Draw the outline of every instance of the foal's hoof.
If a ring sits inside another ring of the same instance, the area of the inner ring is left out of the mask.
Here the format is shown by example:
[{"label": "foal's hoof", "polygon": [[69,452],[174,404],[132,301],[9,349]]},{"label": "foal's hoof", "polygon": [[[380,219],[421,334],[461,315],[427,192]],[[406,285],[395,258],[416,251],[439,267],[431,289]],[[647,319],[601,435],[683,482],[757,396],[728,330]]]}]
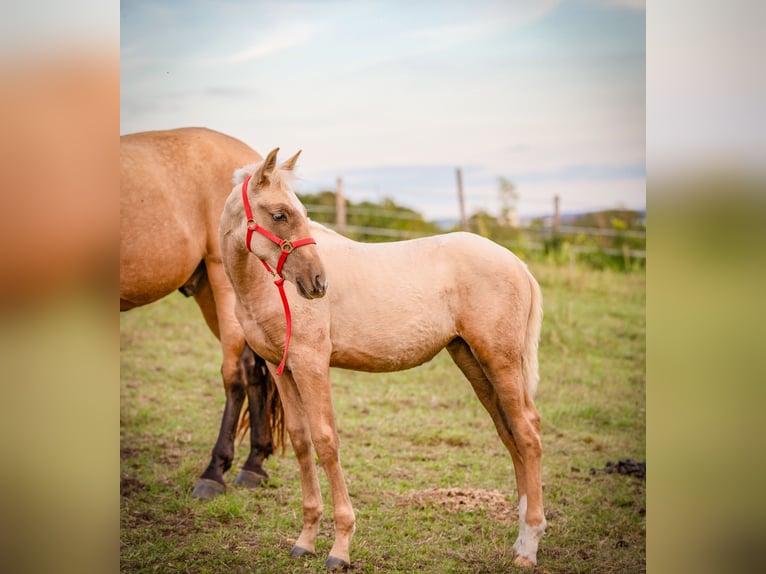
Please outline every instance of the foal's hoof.
[{"label": "foal's hoof", "polygon": [[226,486],[214,480],[205,478],[198,479],[191,495],[194,498],[202,500],[210,500],[224,493],[226,489]]},{"label": "foal's hoof", "polygon": [[242,469],[234,481],[236,485],[254,489],[260,486],[268,480],[268,476],[265,472],[261,474],[257,472],[248,470]]},{"label": "foal's hoof", "polygon": [[328,570],[335,571],[342,571],[350,568],[350,564],[344,560],[333,556],[329,556],[326,562],[326,566]]},{"label": "foal's hoof", "polygon": [[293,558],[299,558],[305,556],[313,556],[314,553],[306,549],[299,546],[294,546],[291,551],[290,556]]},{"label": "foal's hoof", "polygon": [[515,565],[527,568],[534,568],[536,563],[520,555],[513,560]]}]

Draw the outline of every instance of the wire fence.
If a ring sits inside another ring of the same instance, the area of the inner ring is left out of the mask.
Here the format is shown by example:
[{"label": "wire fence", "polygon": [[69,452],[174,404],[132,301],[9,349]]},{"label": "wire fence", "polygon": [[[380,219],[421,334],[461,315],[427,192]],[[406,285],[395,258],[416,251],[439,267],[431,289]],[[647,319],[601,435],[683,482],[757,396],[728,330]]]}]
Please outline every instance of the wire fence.
[{"label": "wire fence", "polygon": [[[511,238],[503,242],[510,246],[539,251],[550,250],[552,245],[561,245],[565,243],[571,252],[578,254],[600,253],[611,256],[619,256],[645,260],[647,256],[645,245],[646,231],[572,226],[543,226],[525,225],[509,230]],[[342,225],[324,220],[323,224],[340,233],[355,239],[366,240],[405,240],[428,236],[453,229],[435,229],[431,231],[420,231],[396,228],[396,227],[363,226],[350,224]],[[372,216],[394,220],[421,220],[418,214],[404,214],[394,211],[350,207],[347,211],[349,215]],[[309,214],[331,214],[335,212],[335,208],[331,206],[307,206]],[[582,237],[609,240],[584,242]],[[482,234],[493,238],[491,234],[475,230]],[[623,240],[630,240],[629,244]]]},{"label": "wire fence", "polygon": [[475,232],[515,250],[576,255],[588,257],[592,255],[622,258],[627,266],[629,260],[646,261],[646,232],[642,229],[635,229],[636,223],[644,227],[646,222],[636,222],[635,211],[628,219],[633,222],[629,230],[627,223],[604,212],[588,214],[584,221],[598,226],[564,225],[560,216],[560,196],[553,197],[553,216],[538,219],[525,225],[519,225],[516,218],[506,218],[504,222],[485,213],[478,213],[468,218],[464,207],[461,170],[456,168],[460,220],[450,227],[423,220],[421,214],[405,208],[399,210],[396,205],[352,205],[344,199],[342,178],[338,178],[335,191],[307,203],[308,214],[336,231],[353,239],[364,241],[394,241],[412,239],[460,229]]}]

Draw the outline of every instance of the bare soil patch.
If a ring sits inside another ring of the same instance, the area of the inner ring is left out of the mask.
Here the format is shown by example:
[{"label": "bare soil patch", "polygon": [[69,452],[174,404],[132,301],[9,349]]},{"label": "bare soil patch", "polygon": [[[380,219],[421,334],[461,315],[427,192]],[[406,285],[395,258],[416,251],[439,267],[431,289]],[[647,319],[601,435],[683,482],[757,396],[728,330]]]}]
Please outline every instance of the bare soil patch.
[{"label": "bare soil patch", "polygon": [[406,496],[401,497],[398,504],[405,505],[412,505],[420,508],[433,507],[438,507],[450,514],[460,512],[483,511],[494,521],[504,524],[514,524],[518,519],[518,509],[504,494],[497,490],[490,490],[463,488],[433,488],[414,492]]}]

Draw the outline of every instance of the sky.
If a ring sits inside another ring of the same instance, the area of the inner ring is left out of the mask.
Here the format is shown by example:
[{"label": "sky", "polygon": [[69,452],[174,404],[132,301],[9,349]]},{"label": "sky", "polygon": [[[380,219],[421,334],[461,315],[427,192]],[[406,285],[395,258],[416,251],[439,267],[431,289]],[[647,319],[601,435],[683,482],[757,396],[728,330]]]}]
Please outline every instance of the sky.
[{"label": "sky", "polygon": [[121,47],[121,133],[189,126],[209,127],[238,138],[263,155],[278,146],[285,158],[302,148],[296,190],[305,194],[333,188],[341,176],[346,197],[353,201],[391,199],[421,212],[427,219],[458,218],[456,168],[461,168],[467,213],[482,209],[497,214],[500,208],[499,177],[511,180],[519,197],[517,207],[521,218],[552,213],[554,196],[559,194],[563,213],[620,207],[645,209],[646,12],[644,0],[611,0],[315,1],[123,0],[120,5]]}]

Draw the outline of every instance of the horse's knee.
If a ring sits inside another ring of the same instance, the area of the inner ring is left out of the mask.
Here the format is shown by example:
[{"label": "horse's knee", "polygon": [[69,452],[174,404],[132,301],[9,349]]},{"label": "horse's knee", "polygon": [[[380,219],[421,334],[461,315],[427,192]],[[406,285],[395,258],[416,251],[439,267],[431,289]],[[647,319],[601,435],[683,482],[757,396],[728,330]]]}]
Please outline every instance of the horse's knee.
[{"label": "horse's knee", "polygon": [[522,436],[516,439],[518,447],[524,454],[525,458],[533,457],[539,459],[542,455],[542,444],[539,433],[531,432],[520,433]]},{"label": "horse's knee", "polygon": [[288,428],[288,433],[296,456],[299,460],[303,458],[311,455],[311,451],[312,445],[311,438],[308,433],[301,428],[293,429]]},{"label": "horse's knee", "polygon": [[323,515],[323,504],[320,498],[319,501],[312,499],[311,501],[304,500],[302,508],[303,508],[303,514],[304,522],[308,524],[318,524]]},{"label": "horse's knee", "polygon": [[524,459],[530,456],[539,457],[542,455],[542,445],[540,427],[540,418],[536,408],[530,411],[517,413],[510,421],[510,429],[516,445],[519,451],[524,454]]},{"label": "horse's knee", "polygon": [[333,430],[328,429],[326,430],[312,434],[313,443],[320,461],[323,465],[328,462],[338,460],[339,456],[339,441],[337,433]]},{"label": "horse's knee", "polygon": [[355,530],[355,514],[352,508],[350,507],[336,510],[334,518],[336,531],[346,535],[351,535]]},{"label": "horse's knee", "polygon": [[541,418],[539,412],[533,405],[528,411],[527,417],[535,432],[539,435],[541,427]]}]

